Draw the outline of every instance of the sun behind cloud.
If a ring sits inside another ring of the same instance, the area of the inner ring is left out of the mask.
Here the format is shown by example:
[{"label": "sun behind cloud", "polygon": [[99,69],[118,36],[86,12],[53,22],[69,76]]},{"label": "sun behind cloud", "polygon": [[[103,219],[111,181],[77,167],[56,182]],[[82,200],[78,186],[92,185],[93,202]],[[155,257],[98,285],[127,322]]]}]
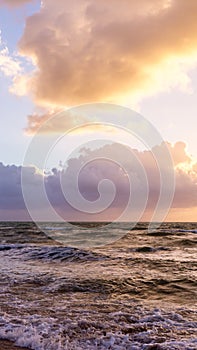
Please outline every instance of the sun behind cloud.
[{"label": "sun behind cloud", "polygon": [[29,74],[19,75],[15,79],[12,90],[19,94],[28,93],[32,95],[36,103],[45,106],[69,106],[86,102],[117,102],[146,96],[175,86],[188,90],[189,82],[187,71],[196,64],[197,50],[197,25],[196,18],[197,2],[193,0],[188,1],[182,0],[162,1],[150,0],[137,2],[132,0],[125,0],[121,1],[113,0],[109,2],[88,0],[81,0],[74,2],[59,0],[59,7],[54,1],[44,0],[39,12],[27,18],[24,32],[19,44],[19,49],[21,54],[33,60],[36,69]]}]

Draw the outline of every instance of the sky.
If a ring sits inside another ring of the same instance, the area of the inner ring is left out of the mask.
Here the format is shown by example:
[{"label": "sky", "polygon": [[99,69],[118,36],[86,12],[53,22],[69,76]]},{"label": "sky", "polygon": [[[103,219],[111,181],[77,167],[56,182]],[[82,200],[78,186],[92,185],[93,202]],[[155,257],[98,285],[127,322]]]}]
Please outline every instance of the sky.
[{"label": "sky", "polygon": [[[161,204],[160,210],[166,213],[156,215],[154,219],[160,219],[167,215],[166,220],[175,221],[196,221],[197,209],[197,141],[196,135],[197,119],[197,24],[196,20],[197,4],[196,0],[113,0],[96,2],[92,0],[59,0],[58,5],[52,0],[0,0],[0,103],[1,107],[0,152],[0,220],[47,219],[49,214],[43,201],[43,215],[34,212],[41,186],[45,188],[50,205],[59,216],[65,220],[114,220],[120,217],[129,199],[130,189],[134,202],[123,218],[129,220],[137,220],[140,215],[142,219],[149,220],[153,217],[164,179],[169,178],[169,182],[163,184],[167,198]],[[105,210],[100,210],[98,185],[104,179],[110,179],[116,188],[116,194],[112,196],[114,188],[109,183],[103,192],[106,196],[109,207]],[[86,202],[81,199],[81,206],[89,208],[86,212],[80,209],[77,200],[73,203],[69,202],[69,188],[71,197],[75,196],[73,180],[80,168],[82,169],[78,184],[79,189]],[[135,112],[130,114],[130,121],[126,119],[127,108],[139,113],[138,127],[136,133],[142,138],[131,136],[129,124],[135,127]],[[161,138],[152,139],[153,143],[145,144],[146,130],[142,134],[142,129],[148,125],[150,130],[156,129]],[[103,127],[109,118],[115,125],[117,119],[111,119],[111,114],[115,115],[119,110],[118,127]],[[102,121],[102,126],[95,125],[84,128],[80,125]],[[87,104],[96,104],[91,115],[89,108],[82,108]],[[64,138],[64,142],[60,140],[65,133],[73,128],[77,128]],[[130,156],[127,148],[123,151],[122,143],[130,147]],[[102,103],[102,111],[98,112],[97,103]],[[173,164],[166,161],[170,153]],[[94,214],[89,209],[97,204]],[[165,162],[161,158],[165,147]],[[176,183],[171,178],[172,167]],[[170,202],[172,189],[175,198]],[[127,133],[122,130],[121,125],[126,126]],[[65,178],[65,186],[62,192],[62,182]],[[152,156],[156,157],[157,167],[153,161]],[[41,140],[40,149],[35,147]],[[21,177],[27,182],[21,184]],[[49,149],[42,151],[50,143]]]}]

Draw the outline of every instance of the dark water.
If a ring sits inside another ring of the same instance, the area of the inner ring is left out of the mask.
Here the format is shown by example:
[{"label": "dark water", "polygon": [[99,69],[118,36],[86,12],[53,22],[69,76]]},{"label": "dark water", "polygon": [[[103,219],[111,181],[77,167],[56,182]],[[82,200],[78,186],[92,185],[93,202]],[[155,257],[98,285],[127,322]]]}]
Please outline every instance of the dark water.
[{"label": "dark water", "polygon": [[[0,338],[13,340],[19,345],[28,347],[35,350],[92,349],[129,349],[133,350],[144,349],[197,349],[197,310],[196,306],[197,294],[197,258],[196,254],[197,232],[197,223],[165,223],[158,229],[148,233],[147,224],[139,224],[122,238],[115,242],[103,247],[87,249],[79,249],[64,246],[41,233],[33,223],[0,223],[0,292],[1,296],[0,303],[1,308],[0,317]],[[114,235],[117,230],[124,230],[124,223],[110,229],[109,234]],[[94,227],[89,225],[89,234],[94,234]]]}]

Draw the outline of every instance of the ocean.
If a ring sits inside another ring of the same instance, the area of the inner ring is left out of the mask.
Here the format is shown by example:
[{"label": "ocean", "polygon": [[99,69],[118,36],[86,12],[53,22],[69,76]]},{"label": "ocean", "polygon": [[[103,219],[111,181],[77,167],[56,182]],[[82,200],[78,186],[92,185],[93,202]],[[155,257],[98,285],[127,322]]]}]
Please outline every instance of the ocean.
[{"label": "ocean", "polygon": [[[94,349],[135,350],[175,349],[179,350],[184,349],[193,350],[197,349],[197,249],[197,223],[164,223],[154,230],[148,232],[147,223],[140,223],[129,230],[129,224],[120,223],[105,229],[109,237],[115,237],[117,232],[122,232],[121,238],[104,246],[85,248],[81,247],[77,248],[57,242],[45,234],[34,223],[0,222],[0,339],[9,340],[18,346],[36,350]],[[61,225],[51,223],[47,223],[46,229],[62,237]],[[89,237],[94,235],[94,225],[86,224]],[[77,229],[74,225],[68,234],[76,234]],[[0,340],[0,350],[4,349],[2,344]],[[100,231],[103,236],[101,225]]]}]

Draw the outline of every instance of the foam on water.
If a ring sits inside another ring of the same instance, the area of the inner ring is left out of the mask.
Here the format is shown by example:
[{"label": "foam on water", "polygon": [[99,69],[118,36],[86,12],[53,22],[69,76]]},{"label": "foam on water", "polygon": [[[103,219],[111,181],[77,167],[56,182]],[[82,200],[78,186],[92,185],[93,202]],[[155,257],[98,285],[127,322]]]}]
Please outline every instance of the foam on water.
[{"label": "foam on water", "polygon": [[[146,350],[151,349],[161,349],[170,350],[175,349],[179,350],[183,349],[194,350],[197,348],[197,339],[193,336],[197,328],[197,322],[193,321],[189,321],[178,313],[174,312],[165,312],[159,309],[148,310],[138,307],[130,314],[122,312],[109,313],[107,319],[102,321],[93,319],[86,313],[81,312],[80,319],[74,321],[68,317],[60,321],[55,318],[43,318],[38,315],[29,316],[22,319],[5,315],[0,318],[0,338],[14,341],[18,346],[25,346],[35,350],[46,350],[86,349],[110,349],[119,350],[134,349],[138,350],[142,349]],[[174,339],[169,339],[173,331]],[[182,312],[187,311],[182,309]]]}]

